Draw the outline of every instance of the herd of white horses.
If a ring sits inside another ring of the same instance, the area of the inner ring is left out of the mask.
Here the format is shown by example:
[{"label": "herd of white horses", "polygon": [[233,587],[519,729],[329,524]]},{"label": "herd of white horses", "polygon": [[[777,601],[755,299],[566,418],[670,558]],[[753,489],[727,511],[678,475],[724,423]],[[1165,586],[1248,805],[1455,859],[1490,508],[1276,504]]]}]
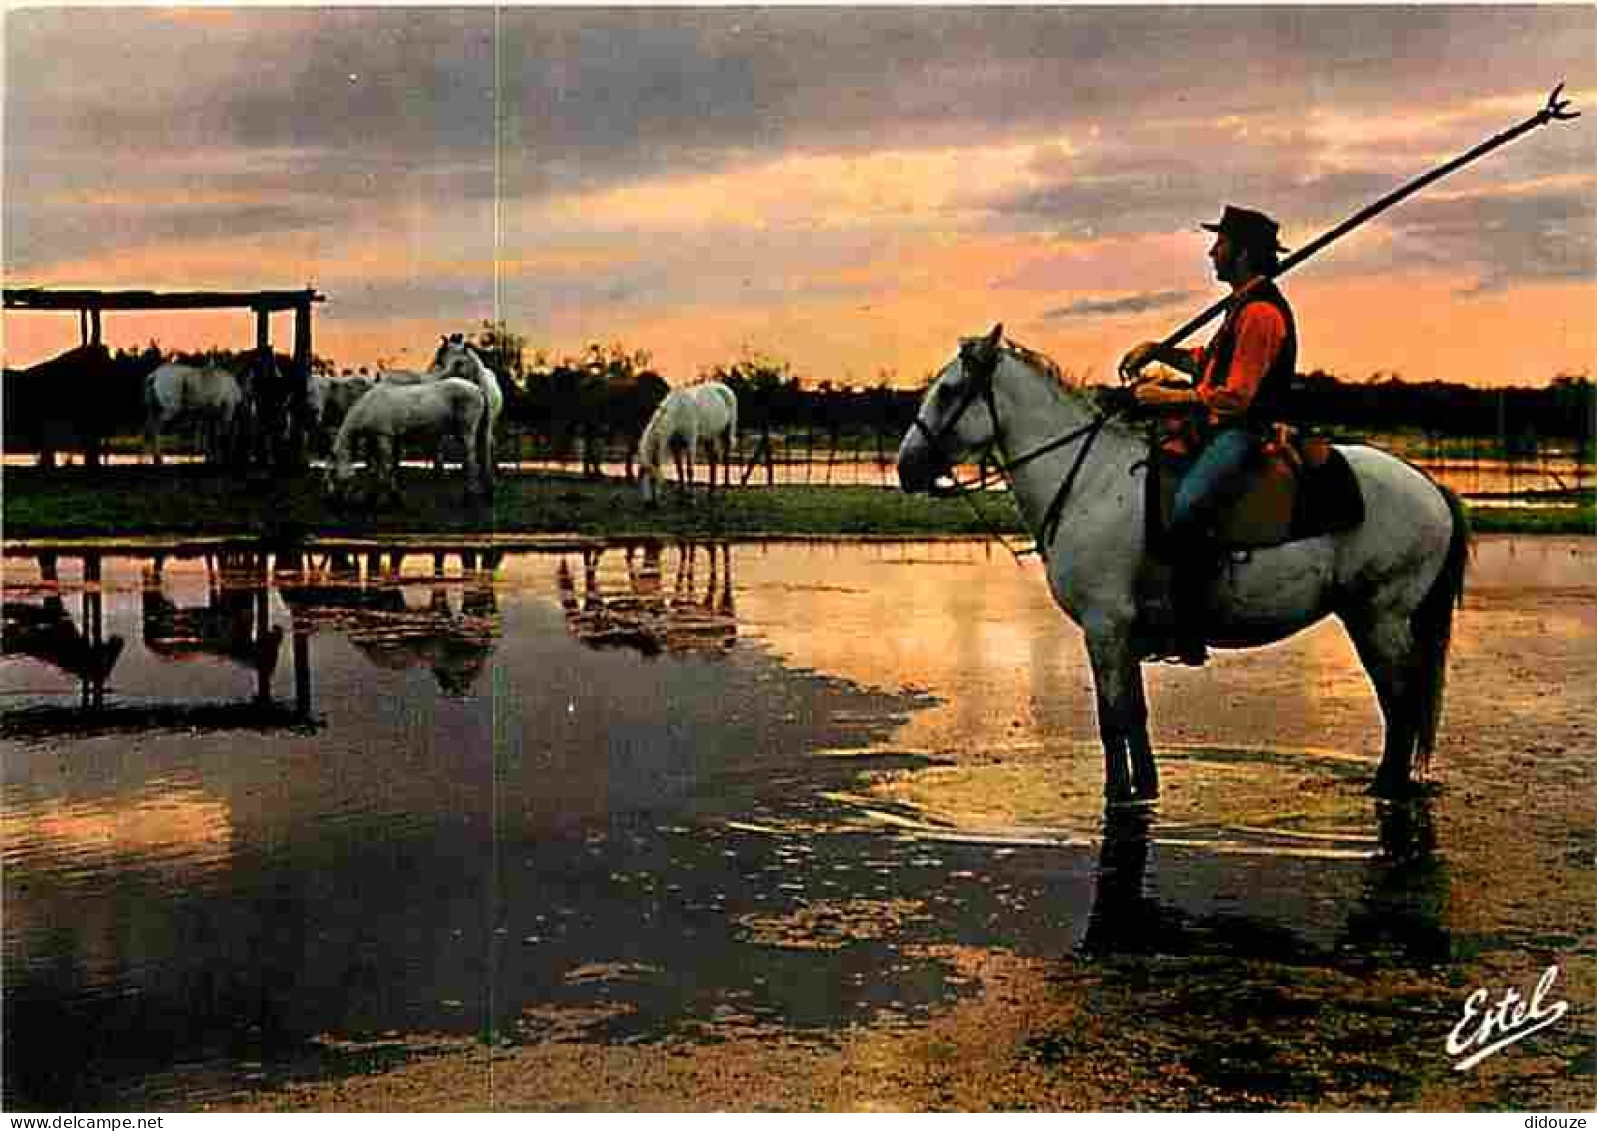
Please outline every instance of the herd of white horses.
[{"label": "herd of white horses", "polygon": [[[386,500],[399,497],[397,474],[404,441],[434,440],[441,454],[448,440],[460,444],[467,498],[492,496],[496,469],[495,438],[506,399],[499,378],[473,345],[459,333],[443,337],[430,366],[422,371],[380,370],[374,377],[312,375],[306,406],[307,431],[326,440],[331,452],[324,474],[328,491],[340,499],[350,496],[357,477],[357,461],[363,461],[369,478]],[[639,441],[639,485],[646,503],[659,503],[667,455],[675,462],[681,495],[686,496],[694,484],[696,457],[702,449],[709,465],[709,488],[714,491],[719,470],[723,485],[729,484],[732,453],[737,443],[737,399],[723,382],[706,382],[670,390],[649,420]],[[162,434],[183,421],[198,428],[206,457],[219,461],[234,448],[249,412],[248,381],[225,366],[165,362],[144,381],[146,457],[160,465]]]}]

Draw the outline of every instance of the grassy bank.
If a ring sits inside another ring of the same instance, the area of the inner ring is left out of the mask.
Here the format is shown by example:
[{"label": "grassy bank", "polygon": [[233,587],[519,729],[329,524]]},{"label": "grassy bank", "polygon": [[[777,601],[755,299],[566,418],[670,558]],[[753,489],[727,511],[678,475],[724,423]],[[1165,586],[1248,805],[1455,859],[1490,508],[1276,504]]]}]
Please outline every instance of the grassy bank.
[{"label": "grassy bank", "polygon": [[[4,536],[9,539],[154,534],[372,535],[386,533],[647,535],[738,537],[764,535],[977,535],[1021,530],[1009,496],[993,493],[976,499],[981,515],[959,499],[933,500],[884,488],[803,486],[735,489],[710,502],[700,497],[689,507],[671,500],[659,509],[646,508],[631,485],[616,480],[594,481],[557,475],[503,474],[492,506],[465,506],[457,477],[440,478],[425,470],[406,471],[402,476],[404,503],[370,512],[361,507],[337,508],[324,496],[318,476],[241,483],[196,466],[120,466],[108,470],[11,468],[4,470]],[[1471,508],[1477,532],[1591,534],[1597,526],[1591,493],[1572,506]]]}]

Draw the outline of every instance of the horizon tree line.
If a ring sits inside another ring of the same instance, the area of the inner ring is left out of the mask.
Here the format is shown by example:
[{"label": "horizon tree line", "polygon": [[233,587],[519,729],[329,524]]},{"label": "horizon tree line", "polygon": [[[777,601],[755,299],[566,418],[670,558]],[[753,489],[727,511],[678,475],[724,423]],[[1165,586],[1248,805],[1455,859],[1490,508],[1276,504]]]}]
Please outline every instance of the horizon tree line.
[{"label": "horizon tree line", "polygon": [[[1415,428],[1432,437],[1496,437],[1508,455],[1533,453],[1544,440],[1568,441],[1578,459],[1591,459],[1597,422],[1597,391],[1588,373],[1556,373],[1545,386],[1484,388],[1457,382],[1406,382],[1398,372],[1378,370],[1363,380],[1351,380],[1318,368],[1296,376],[1290,401],[1293,422],[1322,429],[1372,435]],[[508,425],[540,442],[555,459],[568,459],[580,453],[585,471],[597,473],[604,452],[622,450],[630,473],[639,433],[671,385],[654,365],[651,351],[617,342],[591,343],[579,353],[553,356],[503,322],[484,322],[468,338],[503,380]],[[746,347],[738,358],[702,368],[696,379],[724,381],[740,398],[740,431],[767,450],[782,436],[821,438],[834,450],[843,439],[875,438],[879,455],[908,427],[931,375],[914,389],[896,385],[894,373],[882,371],[873,386],[807,380],[782,358]],[[107,352],[94,377],[93,412],[104,427],[120,420],[133,429],[142,423],[142,378],[164,361],[242,366],[254,352],[214,346],[199,350],[169,350],[155,341]],[[6,370],[4,397],[5,444],[13,449],[33,447],[49,421],[84,397],[66,397],[61,364],[82,351],[74,351],[28,370]],[[328,376],[353,373],[326,356],[312,355],[312,372]],[[291,358],[278,354],[279,369],[289,371]],[[51,379],[30,382],[30,373]]]}]

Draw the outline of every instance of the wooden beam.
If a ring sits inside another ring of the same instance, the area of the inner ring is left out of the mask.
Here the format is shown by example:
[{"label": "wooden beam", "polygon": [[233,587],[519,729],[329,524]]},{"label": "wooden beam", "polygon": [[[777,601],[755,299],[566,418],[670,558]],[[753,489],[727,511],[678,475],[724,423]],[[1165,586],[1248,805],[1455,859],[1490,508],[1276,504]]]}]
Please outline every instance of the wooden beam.
[{"label": "wooden beam", "polygon": [[62,290],[43,288],[6,288],[3,296],[5,309],[32,310],[149,310],[249,308],[274,311],[296,309],[307,304],[326,301],[326,296],[310,288],[299,290],[158,292],[154,291]]}]

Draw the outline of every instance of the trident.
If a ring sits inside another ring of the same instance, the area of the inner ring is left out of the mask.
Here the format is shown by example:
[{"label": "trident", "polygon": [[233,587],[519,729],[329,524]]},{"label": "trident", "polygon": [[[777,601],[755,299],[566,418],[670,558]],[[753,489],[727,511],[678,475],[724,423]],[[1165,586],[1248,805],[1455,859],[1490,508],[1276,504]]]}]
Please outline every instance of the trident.
[{"label": "trident", "polygon": [[[1538,127],[1553,121],[1566,121],[1579,117],[1580,113],[1569,109],[1570,101],[1559,97],[1565,84],[1561,82],[1551,92],[1544,107],[1527,119],[1489,139],[1467,152],[1407,183],[1366,207],[1281,261],[1275,270],[1262,278],[1277,278],[1314,255],[1334,241],[1430,184]],[[1173,332],[1160,343],[1160,350],[1173,347],[1190,334],[1224,312],[1252,286],[1257,282],[1216,302]],[[1134,380],[1138,375],[1136,368],[1121,370],[1122,382]]]}]

